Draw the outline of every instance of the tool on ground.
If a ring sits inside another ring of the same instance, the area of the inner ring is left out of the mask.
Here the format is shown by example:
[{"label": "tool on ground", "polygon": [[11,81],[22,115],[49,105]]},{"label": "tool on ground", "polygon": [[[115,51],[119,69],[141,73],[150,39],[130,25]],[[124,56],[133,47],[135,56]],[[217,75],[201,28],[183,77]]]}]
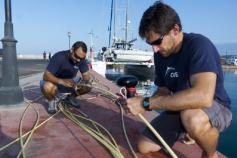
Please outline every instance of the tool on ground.
[{"label": "tool on ground", "polygon": [[[122,100],[123,103],[122,104],[126,103],[126,101],[124,101],[124,99],[128,98],[135,97],[136,93],[136,86],[138,82],[136,77],[131,75],[126,75],[121,77],[117,80],[117,84],[120,86],[124,86],[120,89],[120,94],[123,98],[121,99],[120,97],[120,101]],[[138,115],[140,118],[152,132],[162,144],[168,152],[173,158],[178,158],[177,156],[169,146],[160,135],[153,127],[144,117],[142,114],[138,114]]]}]

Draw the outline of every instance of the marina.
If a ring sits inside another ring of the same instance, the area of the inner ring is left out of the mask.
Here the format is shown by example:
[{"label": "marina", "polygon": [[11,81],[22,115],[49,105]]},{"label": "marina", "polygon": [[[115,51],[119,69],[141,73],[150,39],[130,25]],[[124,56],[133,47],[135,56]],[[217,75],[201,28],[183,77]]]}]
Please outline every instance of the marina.
[{"label": "marina", "polygon": [[[213,155],[215,150],[210,150],[217,143],[210,137],[201,141],[200,137],[204,137],[209,134],[205,127],[199,128],[200,132],[189,132],[190,136],[197,139],[191,143],[186,143],[187,132],[179,137],[175,132],[176,141],[173,146],[166,145],[171,137],[165,137],[168,132],[163,132],[159,127],[176,128],[175,120],[165,124],[161,122],[154,124],[158,130],[154,129],[150,122],[165,109],[176,110],[182,106],[189,106],[197,102],[202,106],[207,103],[204,99],[198,100],[199,95],[190,99],[183,98],[175,100],[175,90],[170,93],[169,99],[165,98],[157,108],[151,109],[149,98],[159,88],[154,83],[155,77],[162,78],[169,89],[181,87],[181,91],[193,84],[186,85],[185,73],[180,73],[170,66],[178,64],[171,61],[155,61],[159,66],[156,71],[161,76],[156,76],[153,53],[159,51],[162,56],[181,49],[192,53],[183,57],[177,68],[188,69],[188,74],[192,68],[203,67],[202,72],[216,64],[219,70],[220,65],[213,62],[211,53],[215,52],[215,60],[218,60],[219,56],[216,52],[216,47],[219,52],[224,75],[224,86],[231,100],[233,118],[230,127],[220,134],[216,149],[218,158],[237,158],[236,148],[237,144],[235,139],[237,131],[237,83],[237,69],[236,40],[233,21],[225,21],[233,18],[237,6],[234,1],[229,3],[220,2],[216,3],[208,2],[204,5],[199,2],[181,2],[167,1],[168,5],[178,10],[176,20],[165,16],[170,14],[163,9],[161,15],[148,9],[161,2],[150,1],[114,0],[103,1],[96,3],[90,1],[70,2],[63,0],[59,3],[48,1],[15,1],[11,8],[11,0],[5,0],[1,10],[5,10],[5,15],[0,16],[1,21],[5,21],[0,27],[2,31],[2,47],[0,47],[0,158],[113,158],[200,158],[206,155]],[[152,146],[138,145],[140,135],[145,127],[148,127],[155,137],[163,146],[159,151],[142,154],[143,150]],[[77,95],[75,99],[70,93],[56,93],[50,98],[54,90],[50,84],[46,86],[38,84],[42,79],[61,85],[73,86]],[[193,37],[200,37],[204,44],[197,42],[199,38],[192,38],[199,47],[213,48],[206,52],[202,50],[183,47],[189,39],[187,35],[190,30]],[[76,75],[79,69],[82,73],[87,71],[87,65],[90,71],[77,78],[83,78],[82,82],[74,84],[68,80],[69,76]],[[215,85],[210,84],[210,90],[202,86],[198,91],[205,95],[206,100],[211,104],[211,94]],[[143,103],[143,109],[134,104],[132,108],[127,98],[141,95],[144,99],[136,104]],[[53,54],[60,51],[68,52],[62,59],[70,59],[65,61],[54,60]],[[63,72],[58,76],[49,70],[48,76],[44,73],[49,62],[56,72]],[[216,85],[216,91],[220,88],[224,93],[222,75]],[[201,115],[191,114],[186,122],[190,123],[196,115],[199,120]],[[146,111],[135,116],[131,114],[137,109]],[[83,44],[82,50],[75,48],[74,42]],[[78,92],[84,88],[90,90],[86,94],[82,95]],[[184,77],[185,82],[180,84],[175,79]],[[186,114],[179,126],[183,128],[186,116]],[[196,24],[205,24],[196,31]],[[201,76],[198,81],[205,81],[206,78]],[[204,40],[205,37],[210,38],[210,43]],[[41,94],[47,91],[49,96],[44,94],[48,99]],[[75,100],[74,104],[70,102],[69,97]],[[126,105],[132,109],[129,114]],[[201,123],[197,121],[190,124],[195,125]],[[163,104],[167,108],[158,109]],[[187,131],[193,128],[184,126]],[[175,25],[166,26],[173,21]],[[198,82],[193,85],[203,85]],[[184,30],[185,37],[181,36]],[[201,60],[205,62],[194,63]],[[167,66],[162,69],[163,65]]]},{"label": "marina", "polygon": [[[43,71],[48,62],[47,60],[22,60],[24,61],[18,60],[19,64],[20,83],[24,86],[29,84],[33,84],[34,85],[29,87],[35,87],[35,91],[33,94],[30,89],[27,93],[27,95],[34,95],[32,94],[38,95],[31,98],[32,101],[34,99],[32,98],[37,98],[37,96],[41,94],[38,88],[38,83],[41,77],[41,75],[37,75],[34,79],[35,80],[30,79],[33,74],[37,74],[39,71]],[[102,81],[106,83],[107,86],[112,87],[114,86],[116,79],[122,75],[130,74],[128,73],[130,72],[124,71],[124,65],[117,65],[111,66],[112,65],[108,66],[106,72],[105,77],[111,81],[106,80],[105,81],[103,77],[98,76],[97,79],[101,79]],[[234,143],[235,143],[231,137],[233,135],[235,135],[236,130],[236,126],[232,126],[227,130],[225,134],[221,136],[220,143],[218,149],[222,152],[228,155],[232,155],[234,154],[230,147],[228,147],[231,143],[234,148]],[[234,84],[236,79],[235,70],[231,69],[233,70],[228,71],[224,71],[225,73],[225,80],[228,92],[230,92],[230,95],[233,101],[233,105],[237,103],[235,99],[233,98],[237,98],[234,92],[235,92],[233,84]],[[141,95],[151,95],[151,88],[155,88],[151,86],[153,83],[153,79],[148,77],[140,78],[138,76],[139,83],[137,87],[137,92]],[[40,100],[43,102],[38,105],[40,109],[41,105],[43,108],[42,114],[46,116],[41,116],[45,119],[48,115],[46,111],[45,106],[44,100]],[[18,117],[17,119],[15,118],[12,119],[16,121],[20,116],[22,113],[23,107],[20,107],[19,114],[13,114]],[[15,138],[17,137],[17,121],[16,123],[15,121],[14,129],[16,133]],[[235,105],[233,108],[233,113],[237,113]],[[1,114],[1,120],[2,122],[5,115]],[[1,146],[2,146],[8,143],[4,141],[3,141]],[[236,124],[236,120],[234,116],[233,124]],[[35,65],[30,69],[29,70],[29,65]],[[118,86],[114,92],[119,91]],[[2,130],[3,133],[6,133],[7,131]],[[112,105],[113,108],[117,108],[116,106]],[[182,142],[177,144],[179,144],[183,146]],[[142,128],[145,126],[143,125],[140,127]],[[1,136],[2,139],[5,136]],[[45,136],[45,140],[46,138],[48,136]],[[105,98],[101,98],[102,100]],[[6,113],[5,111],[4,109],[4,113]],[[94,95],[93,92],[92,95]],[[136,148],[136,146],[133,147]]]}]

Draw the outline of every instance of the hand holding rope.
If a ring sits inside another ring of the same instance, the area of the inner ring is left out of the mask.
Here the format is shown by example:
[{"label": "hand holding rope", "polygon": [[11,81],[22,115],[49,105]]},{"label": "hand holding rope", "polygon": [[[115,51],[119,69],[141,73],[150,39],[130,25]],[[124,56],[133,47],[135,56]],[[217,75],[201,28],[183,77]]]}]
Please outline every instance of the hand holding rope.
[{"label": "hand holding rope", "polygon": [[[173,158],[178,158],[178,157],[174,152],[164,140],[160,135],[154,128],[146,119],[142,114],[138,114],[138,116],[145,124],[152,132],[156,137],[162,144],[168,152],[172,157]],[[119,96],[109,91],[102,89],[104,88],[99,87],[92,83],[91,85],[86,85],[89,86],[90,86],[103,92],[108,95],[113,96],[111,97],[115,99],[116,100],[121,99],[121,97],[117,97]],[[121,89],[120,88],[120,92],[123,92],[119,94],[122,96],[123,96],[127,93],[126,88],[124,89],[125,88]],[[125,95],[125,97],[124,100],[126,97]]]},{"label": "hand holding rope", "polygon": [[[172,157],[173,158],[178,158],[177,156],[169,146],[160,135],[154,128],[145,118],[140,112],[138,115],[138,116],[146,125],[152,132],[156,137],[162,144],[168,152]],[[123,98],[121,99],[120,97],[119,100],[122,101],[123,105],[126,105],[126,101],[123,101],[127,99],[126,94],[127,96],[127,91],[125,87],[122,87],[120,90],[120,94]],[[126,107],[126,111],[130,111],[127,109]]]}]

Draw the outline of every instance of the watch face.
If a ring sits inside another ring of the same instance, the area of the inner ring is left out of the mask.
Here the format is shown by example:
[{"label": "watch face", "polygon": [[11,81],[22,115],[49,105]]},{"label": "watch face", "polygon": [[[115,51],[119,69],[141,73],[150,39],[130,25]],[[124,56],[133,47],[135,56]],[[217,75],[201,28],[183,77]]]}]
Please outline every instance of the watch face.
[{"label": "watch face", "polygon": [[149,101],[149,97],[145,97],[143,101],[143,105],[144,109],[147,109],[145,110],[150,111],[150,107],[149,109],[150,106]]},{"label": "watch face", "polygon": [[145,98],[144,98],[143,102],[143,106],[146,110],[149,109],[150,104],[149,103],[149,98],[147,97]]},{"label": "watch face", "polygon": [[143,105],[145,107],[149,107],[149,102],[148,102],[144,100]]}]

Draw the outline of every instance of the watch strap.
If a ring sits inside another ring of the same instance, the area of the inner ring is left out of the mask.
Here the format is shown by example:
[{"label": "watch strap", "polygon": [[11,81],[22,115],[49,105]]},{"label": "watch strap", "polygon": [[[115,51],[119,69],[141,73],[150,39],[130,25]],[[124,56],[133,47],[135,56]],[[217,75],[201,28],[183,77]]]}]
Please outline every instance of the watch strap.
[{"label": "watch strap", "polygon": [[150,106],[149,100],[150,98],[149,97],[145,97],[143,100],[143,108],[147,111],[151,111]]}]

